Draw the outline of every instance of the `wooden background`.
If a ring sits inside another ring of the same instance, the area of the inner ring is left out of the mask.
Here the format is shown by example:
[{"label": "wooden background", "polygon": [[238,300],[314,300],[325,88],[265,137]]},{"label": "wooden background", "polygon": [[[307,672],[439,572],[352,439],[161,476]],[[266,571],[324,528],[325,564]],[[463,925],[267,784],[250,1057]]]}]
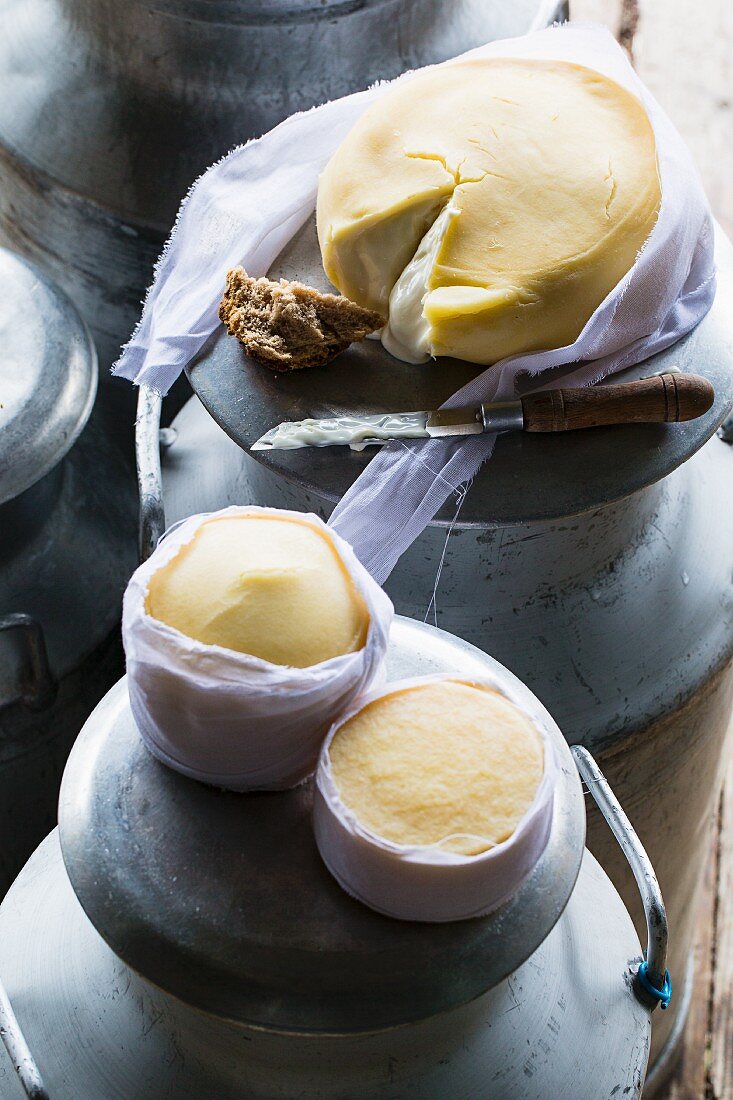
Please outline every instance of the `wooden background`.
[{"label": "wooden background", "polygon": [[[733,236],[733,0],[628,0],[571,0],[571,18],[606,23],[630,53],[638,72],[681,131],[691,149],[716,216],[729,235]],[[697,978],[681,1061],[670,1087],[664,1093],[664,1100],[733,1100],[733,757],[731,753],[725,790],[719,808],[715,842],[707,871],[705,896],[699,922],[696,952]]]}]

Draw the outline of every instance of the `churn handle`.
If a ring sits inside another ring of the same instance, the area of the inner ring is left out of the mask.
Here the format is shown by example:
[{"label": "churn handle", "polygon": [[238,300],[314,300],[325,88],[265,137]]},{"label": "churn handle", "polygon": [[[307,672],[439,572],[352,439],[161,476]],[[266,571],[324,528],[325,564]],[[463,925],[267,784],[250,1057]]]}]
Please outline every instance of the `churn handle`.
[{"label": "churn handle", "polygon": [[635,977],[634,990],[640,1000],[653,1009],[660,1003],[664,1010],[668,1007],[672,992],[672,983],[666,966],[668,935],[666,910],[657,878],[648,856],[638,836],[592,755],[582,745],[575,745],[570,747],[579,772],[594,800],[617,840],[632,870],[640,892],[647,924],[647,947],[644,958]]},{"label": "churn handle", "polygon": [[26,1042],[1,980],[0,983],[0,1034],[27,1097],[31,1100],[49,1100],[49,1096],[40,1073]]},{"label": "churn handle", "polygon": [[33,616],[23,613],[11,613],[0,618],[0,632],[15,633],[23,650],[25,670],[18,685],[18,695],[25,705],[35,710],[42,710],[51,703],[56,695],[57,685],[50,667],[43,629],[40,623]]},{"label": "churn handle", "polygon": [[165,523],[160,456],[160,422],[162,397],[145,385],[140,385],[138,399],[135,436],[137,471],[139,494],[139,561],[144,562],[152,553],[165,529]]}]

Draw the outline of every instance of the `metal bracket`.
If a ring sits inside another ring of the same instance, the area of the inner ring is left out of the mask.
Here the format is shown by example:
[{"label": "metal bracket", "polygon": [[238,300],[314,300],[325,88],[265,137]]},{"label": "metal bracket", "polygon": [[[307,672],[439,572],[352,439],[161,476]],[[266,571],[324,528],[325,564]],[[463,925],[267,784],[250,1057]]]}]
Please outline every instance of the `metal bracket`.
[{"label": "metal bracket", "polygon": [[18,664],[18,686],[14,699],[20,698],[27,707],[36,710],[44,709],[54,700],[57,690],[57,684],[50,667],[42,625],[30,614],[16,613],[0,617],[0,633],[15,633],[19,641]]},{"label": "metal bracket", "polygon": [[591,754],[582,745],[575,745],[570,747],[579,772],[586,786],[621,847],[635,877],[641,896],[647,924],[647,945],[644,962],[634,976],[634,991],[638,999],[653,1011],[661,1001],[663,1009],[668,1006],[671,995],[671,981],[666,966],[668,935],[668,927],[665,907],[657,878],[648,856],[629,820]]},{"label": "metal bracket", "polygon": [[143,562],[152,554],[165,529],[165,524],[160,455],[160,421],[162,400],[161,396],[142,384],[139,389],[137,410],[135,443],[139,494],[139,560]]},{"label": "metal bracket", "polygon": [[45,1087],[42,1077],[29,1049],[2,982],[0,980],[0,1034],[27,1097],[31,1100],[49,1100],[49,1095]]}]

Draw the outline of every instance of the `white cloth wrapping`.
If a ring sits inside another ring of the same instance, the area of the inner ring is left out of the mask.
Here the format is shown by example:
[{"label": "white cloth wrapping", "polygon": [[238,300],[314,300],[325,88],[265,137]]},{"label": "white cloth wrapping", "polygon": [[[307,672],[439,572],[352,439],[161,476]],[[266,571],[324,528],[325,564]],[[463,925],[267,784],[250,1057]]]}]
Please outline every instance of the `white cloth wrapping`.
[{"label": "white cloth wrapping", "polygon": [[[283,247],[314,210],[319,172],[361,113],[385,91],[384,84],[292,117],[261,138],[232,152],[199,179],[183,205],[174,231],[160,262],[137,329],[114,372],[164,393],[214,330],[227,268],[242,263],[252,275],[264,274]],[[620,47],[605,28],[566,23],[519,38],[492,42],[463,57],[516,57],[565,60],[594,68],[628,88],[644,102],[655,132],[663,197],[658,222],[634,266],[597,309],[574,344],[565,348],[511,357],[481,373],[446,404],[507,399],[513,395],[518,377],[577,363],[563,378],[563,385],[588,386],[669,346],[696,325],[711,305],[715,290],[712,221],[709,207],[688,150],[672,123],[633,71]],[[351,544],[374,577],[381,582],[453,491],[470,480],[492,451],[496,436],[390,444],[377,455],[338,505],[330,522]]]},{"label": "white cloth wrapping", "polygon": [[[392,918],[431,922],[442,922],[474,918],[496,910],[516,893],[543,853],[550,835],[559,773],[555,750],[544,717],[547,713],[539,706],[531,713],[500,675],[491,678],[488,674],[479,681],[451,675],[435,675],[394,682],[362,699],[333,724],[322,747],[316,775],[314,802],[314,827],[317,845],[326,866],[345,891],[374,910]],[[513,702],[531,719],[542,739],[544,751],[544,772],[533,802],[509,839],[483,853],[470,856],[444,850],[437,846],[401,846],[376,835],[360,824],[354,813],[342,802],[332,775],[329,748],[338,729],[361,708],[376,699],[416,685],[449,680],[491,686]]]},{"label": "white cloth wrapping", "polygon": [[350,547],[314,515],[272,509],[230,507],[212,515],[272,514],[305,520],[328,534],[368,608],[370,621],[364,648],[304,669],[275,665],[256,657],[196,641],[150,616],[144,608],[149,579],[188,543],[209,514],[194,515],[163,538],[152,556],[133,573],[124,597],[122,626],[131,709],[141,736],[152,753],[164,763],[189,777],[232,790],[280,789],[295,786],[313,772],[323,738],[335,717],[381,678],[393,611],[391,602],[360,563]]}]

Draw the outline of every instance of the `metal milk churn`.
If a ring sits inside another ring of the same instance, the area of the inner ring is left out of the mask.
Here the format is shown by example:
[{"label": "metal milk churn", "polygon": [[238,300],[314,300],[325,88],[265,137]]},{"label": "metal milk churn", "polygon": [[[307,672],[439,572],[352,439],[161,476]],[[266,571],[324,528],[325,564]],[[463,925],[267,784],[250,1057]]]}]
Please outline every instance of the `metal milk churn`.
[{"label": "metal milk churn", "polygon": [[[265,132],[291,114],[413,68],[445,59],[491,39],[521,34],[568,13],[562,0],[351,0],[128,0],[0,0],[0,242],[16,249],[47,271],[71,297],[94,333],[104,377],[138,319],[141,300],[182,198],[201,171],[236,145]],[[120,383],[111,388],[128,412],[129,389]]]},{"label": "metal milk churn", "polygon": [[[664,891],[672,933],[672,966],[679,995],[671,1010],[655,1019],[650,1088],[670,1070],[686,1014],[691,987],[688,976],[698,892],[710,845],[710,826],[720,789],[723,750],[733,696],[733,507],[733,449],[715,434],[733,402],[733,248],[720,231],[717,242],[719,292],[709,316],[680,343],[621,376],[624,380],[674,368],[706,374],[717,392],[711,413],[687,425],[610,427],[555,437],[513,433],[503,436],[459,507],[452,501],[399,561],[386,586],[398,611],[418,619],[429,618],[494,656],[527,683],[553,714],[571,744],[582,743],[597,755],[652,859]],[[467,380],[469,367],[454,360],[398,370],[375,340],[354,347],[328,369],[279,376],[248,362],[237,342],[224,334],[214,337],[188,372],[197,396],[175,418],[172,444],[162,458],[166,521],[236,503],[260,503],[328,514],[371,456],[337,448],[246,453],[260,434],[284,419],[436,407]],[[156,399],[142,393],[139,435],[146,546],[154,542],[163,526],[158,463]],[[589,807],[589,846],[614,882],[641,932],[643,922],[633,882],[600,815]],[[271,272],[317,284],[323,277],[312,225],[288,247]]]},{"label": "metal milk churn", "polygon": [[[638,981],[641,947],[630,918],[604,871],[584,847],[584,805],[576,765],[560,731],[551,724],[561,772],[548,848],[512,900],[488,917],[442,925],[385,919],[340,890],[319,859],[311,823],[311,783],[280,793],[235,794],[208,787],[168,770],[147,752],[133,724],[124,679],[111,690],[85,725],[69,759],[60,797],[59,828],[36,851],[0,909],[0,973],[5,989],[0,1005],[6,1042],[31,1095],[59,1100],[157,1100],[176,1098],[349,1100],[520,1100],[578,1096],[586,1100],[641,1096],[654,1003]],[[530,701],[530,692],[475,647],[432,627],[398,617],[391,634],[387,679],[439,671],[475,677],[498,672]],[[649,920],[648,970],[665,967],[666,921],[653,869],[591,757],[577,758],[635,868]],[[11,1063],[0,1046],[0,1094],[9,1100],[22,1093]]]},{"label": "metal milk churn", "polygon": [[129,485],[129,475],[117,451],[100,430],[92,412],[97,382],[96,358],[89,333],[70,302],[25,261],[0,248],[0,830],[0,894],[4,892],[38,843],[54,824],[59,783],[68,752],[84,719],[121,672],[122,654],[117,630],[122,591],[134,563],[135,499]]}]

